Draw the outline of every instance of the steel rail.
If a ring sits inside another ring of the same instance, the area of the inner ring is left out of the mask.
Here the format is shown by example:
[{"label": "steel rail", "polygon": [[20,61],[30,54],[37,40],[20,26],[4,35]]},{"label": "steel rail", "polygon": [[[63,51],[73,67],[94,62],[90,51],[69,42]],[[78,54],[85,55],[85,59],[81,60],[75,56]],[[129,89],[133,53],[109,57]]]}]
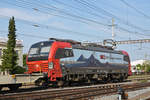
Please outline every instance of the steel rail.
[{"label": "steel rail", "polygon": [[125,91],[131,91],[147,87],[150,87],[150,82],[146,82],[148,83],[141,83],[127,84],[123,84],[109,85],[111,84],[107,85],[107,84],[102,86],[88,87],[81,88],[67,89],[46,91],[34,92],[30,91],[32,92],[19,94],[7,95],[2,95],[0,96],[0,100],[42,100],[40,99],[44,100],[53,99],[51,100],[55,99],[70,100],[77,99],[90,98],[96,96],[104,95],[109,94],[116,94],[118,89],[118,87],[122,87]]}]

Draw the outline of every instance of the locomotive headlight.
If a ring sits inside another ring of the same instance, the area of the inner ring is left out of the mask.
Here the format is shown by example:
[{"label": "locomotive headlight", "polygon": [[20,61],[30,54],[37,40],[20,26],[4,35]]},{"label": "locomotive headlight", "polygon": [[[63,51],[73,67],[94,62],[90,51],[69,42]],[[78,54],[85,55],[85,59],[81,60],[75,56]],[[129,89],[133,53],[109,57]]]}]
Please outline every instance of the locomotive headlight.
[{"label": "locomotive headlight", "polygon": [[53,62],[51,62],[49,63],[48,64],[49,69],[53,69],[53,65],[54,67]]},{"label": "locomotive headlight", "polygon": [[34,66],[38,68],[40,66],[37,64]]}]

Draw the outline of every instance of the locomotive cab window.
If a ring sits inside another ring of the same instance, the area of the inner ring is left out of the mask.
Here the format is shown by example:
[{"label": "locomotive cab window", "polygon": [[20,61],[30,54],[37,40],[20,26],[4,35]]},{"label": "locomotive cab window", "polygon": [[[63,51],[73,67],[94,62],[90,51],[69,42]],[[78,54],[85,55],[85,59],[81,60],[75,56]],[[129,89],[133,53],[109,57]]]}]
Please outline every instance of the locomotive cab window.
[{"label": "locomotive cab window", "polygon": [[73,57],[74,55],[73,54],[73,50],[70,48],[58,48],[57,52],[56,50],[55,59],[56,59],[69,57]]},{"label": "locomotive cab window", "polygon": [[129,62],[129,57],[125,55],[124,57],[124,61]]},{"label": "locomotive cab window", "polygon": [[47,42],[40,42],[33,45],[31,47],[29,51],[28,57],[28,61],[34,61],[43,60],[47,60],[48,58],[51,46],[51,43],[53,42],[47,41],[49,42],[45,41]]}]

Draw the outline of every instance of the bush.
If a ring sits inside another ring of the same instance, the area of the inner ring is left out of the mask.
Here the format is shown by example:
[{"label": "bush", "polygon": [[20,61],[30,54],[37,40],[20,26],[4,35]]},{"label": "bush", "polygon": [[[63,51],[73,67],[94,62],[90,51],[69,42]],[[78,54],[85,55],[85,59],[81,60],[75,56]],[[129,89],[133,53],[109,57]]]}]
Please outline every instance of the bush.
[{"label": "bush", "polygon": [[27,71],[26,70],[26,69],[20,66],[17,66],[15,69],[14,73],[17,74],[22,74]]},{"label": "bush", "polygon": [[150,65],[148,65],[147,68],[146,72],[150,72]]}]

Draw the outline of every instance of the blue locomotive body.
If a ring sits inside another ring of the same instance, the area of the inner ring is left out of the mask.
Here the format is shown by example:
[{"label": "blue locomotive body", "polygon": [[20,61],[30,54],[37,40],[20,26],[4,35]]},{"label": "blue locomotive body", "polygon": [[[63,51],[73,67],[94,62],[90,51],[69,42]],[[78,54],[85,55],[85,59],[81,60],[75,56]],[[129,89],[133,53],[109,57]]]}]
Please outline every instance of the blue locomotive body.
[{"label": "blue locomotive body", "polygon": [[[79,80],[81,75],[82,79],[84,75],[87,78],[91,80],[96,79],[98,79],[107,81],[110,80],[119,80],[123,81],[123,80],[127,79],[128,76],[130,63],[129,56],[125,54],[121,51],[117,51],[115,50],[102,47],[86,46],[76,45],[72,45],[72,49],[73,55],[72,57],[66,58],[61,59],[61,62],[63,74],[64,76],[69,75],[73,77],[78,76]],[[73,80],[75,79],[69,78]]]}]

